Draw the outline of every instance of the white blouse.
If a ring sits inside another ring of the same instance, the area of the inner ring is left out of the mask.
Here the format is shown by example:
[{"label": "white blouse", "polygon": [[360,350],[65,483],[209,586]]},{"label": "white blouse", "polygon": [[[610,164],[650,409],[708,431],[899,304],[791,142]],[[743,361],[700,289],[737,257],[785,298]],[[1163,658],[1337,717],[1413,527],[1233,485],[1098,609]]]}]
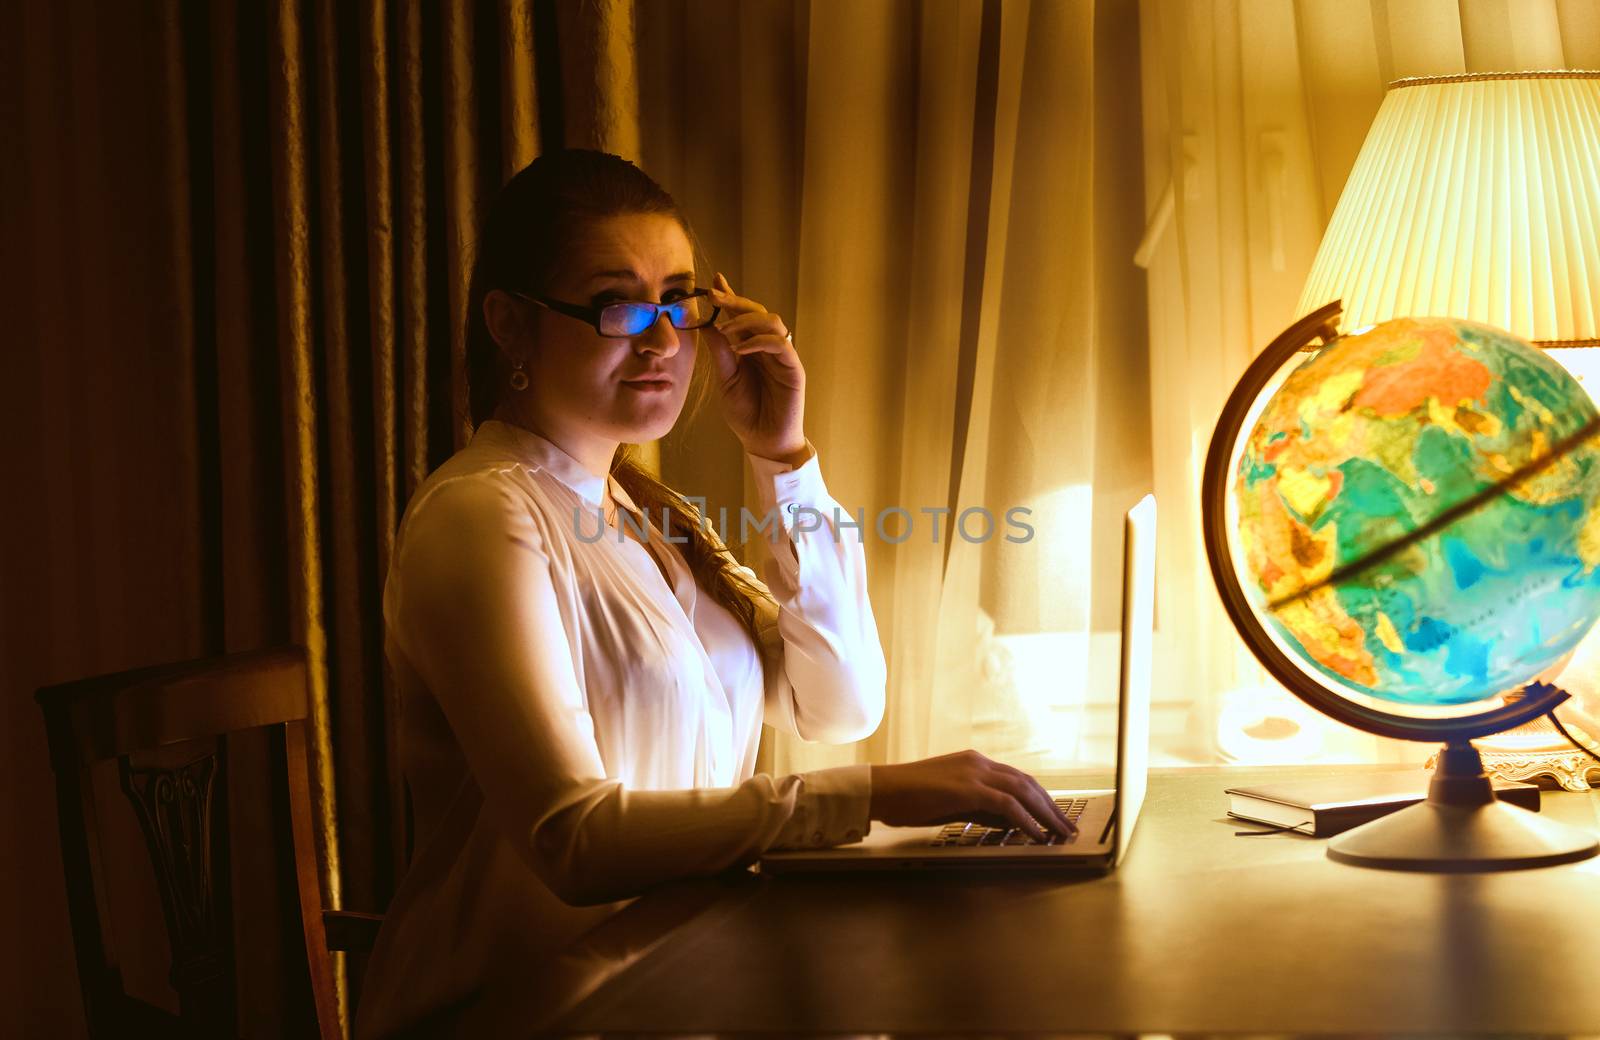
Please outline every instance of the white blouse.
[{"label": "white blouse", "polygon": [[777,518],[787,536],[764,544],[765,583],[780,607],[761,611],[759,628],[777,667],[764,670],[755,644],[733,615],[698,587],[680,552],[650,523],[648,540],[671,574],[670,586],[644,546],[598,519],[603,489],[643,527],[638,508],[614,478],[594,474],[551,442],[517,425],[491,420],[417,489],[404,514],[384,590],[385,649],[401,701],[400,754],[413,799],[415,844],[412,862],[389,909],[363,980],[356,1033],[371,1037],[423,1021],[438,1022],[501,982],[508,983],[658,882],[749,865],[765,849],[857,842],[869,832],[869,765],[850,765],[777,778],[753,772],[763,722],[810,742],[844,743],[864,739],[878,727],[884,710],[886,666],[870,602],[860,534],[824,486],[816,451],[798,468],[751,455],[762,515]]}]

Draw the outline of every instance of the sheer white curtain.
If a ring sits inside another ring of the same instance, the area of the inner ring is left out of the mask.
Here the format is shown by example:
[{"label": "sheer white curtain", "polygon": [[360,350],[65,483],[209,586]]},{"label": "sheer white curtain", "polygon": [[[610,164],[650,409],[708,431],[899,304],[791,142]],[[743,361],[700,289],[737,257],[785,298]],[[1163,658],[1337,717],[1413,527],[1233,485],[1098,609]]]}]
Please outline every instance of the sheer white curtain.
[{"label": "sheer white curtain", "polygon": [[[971,747],[1027,768],[1109,758],[1122,511],[1150,486],[1151,441],[1143,273],[1131,260],[1143,227],[1137,7],[1125,3],[996,1],[657,3],[638,6],[642,160],[690,210],[713,261],[735,286],[787,317],[809,376],[807,426],[836,499],[863,510],[873,602],[890,664],[888,716],[877,734],[856,746],[805,745],[769,732],[762,767],[779,773],[861,761],[899,761]],[[744,496],[736,447],[710,414],[662,443],[662,470],[670,483],[734,505]]]},{"label": "sheer white curtain", "polygon": [[1389,81],[1407,76],[1546,68],[1600,68],[1600,1],[1587,0],[1141,0],[1145,197],[1149,226],[1141,256],[1148,265],[1155,479],[1162,520],[1159,611],[1185,620],[1158,633],[1157,689],[1186,689],[1193,699],[1190,753],[1201,761],[1422,761],[1432,749],[1368,736],[1319,717],[1267,678],[1239,643],[1215,596],[1199,539],[1198,490],[1203,455],[1222,402],[1250,359],[1289,323],[1318,242]]}]

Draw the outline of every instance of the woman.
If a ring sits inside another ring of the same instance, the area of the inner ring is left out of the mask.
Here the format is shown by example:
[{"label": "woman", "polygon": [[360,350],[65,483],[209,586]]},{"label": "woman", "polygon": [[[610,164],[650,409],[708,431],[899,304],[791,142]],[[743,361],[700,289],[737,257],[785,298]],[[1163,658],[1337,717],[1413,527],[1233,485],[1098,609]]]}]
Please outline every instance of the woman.
[{"label": "woman", "polygon": [[[401,754],[413,801],[416,849],[368,965],[359,1012],[360,1035],[447,1028],[456,1012],[501,985],[514,986],[539,962],[655,883],[751,864],[765,848],[860,841],[874,819],[901,825],[976,819],[1019,826],[1044,841],[1035,817],[1067,835],[1074,829],[1032,777],[970,751],[896,766],[847,766],[776,778],[753,772],[763,722],[814,742],[857,742],[874,732],[884,712],[885,664],[869,599],[860,533],[837,526],[816,451],[803,434],[805,372],[783,321],[718,277],[709,291],[697,288],[694,233],[669,195],[630,162],[602,152],[569,150],[542,155],[506,184],[486,214],[471,280],[465,348],[474,437],[416,490],[404,514],[384,594],[386,653],[402,698]],[[711,384],[753,470],[771,544],[764,546],[765,583],[735,559],[690,504],[647,474],[624,449],[668,433],[694,388]]]}]

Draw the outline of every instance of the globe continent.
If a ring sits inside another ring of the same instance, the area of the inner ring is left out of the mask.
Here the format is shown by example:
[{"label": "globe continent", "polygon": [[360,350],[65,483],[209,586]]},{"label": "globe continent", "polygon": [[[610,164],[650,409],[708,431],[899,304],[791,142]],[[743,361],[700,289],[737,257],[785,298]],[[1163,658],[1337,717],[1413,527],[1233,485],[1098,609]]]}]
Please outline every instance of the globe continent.
[{"label": "globe continent", "polygon": [[[1478,700],[1523,684],[1554,664],[1579,642],[1600,615],[1600,444],[1590,437],[1533,475],[1511,483],[1506,478],[1551,452],[1596,417],[1596,407],[1576,380],[1543,352],[1498,329],[1457,319],[1395,319],[1332,342],[1295,369],[1266,405],[1247,437],[1234,484],[1239,538],[1250,597],[1287,644],[1312,668],[1344,685],[1389,701],[1444,706]],[[1422,539],[1371,563],[1363,562],[1485,488],[1497,488],[1487,500]]]}]

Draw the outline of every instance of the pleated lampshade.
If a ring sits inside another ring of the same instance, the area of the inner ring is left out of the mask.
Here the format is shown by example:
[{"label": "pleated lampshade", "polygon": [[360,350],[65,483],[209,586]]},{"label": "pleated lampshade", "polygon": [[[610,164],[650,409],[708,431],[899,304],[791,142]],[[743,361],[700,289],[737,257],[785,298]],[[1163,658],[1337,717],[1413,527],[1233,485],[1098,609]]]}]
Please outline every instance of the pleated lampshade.
[{"label": "pleated lampshade", "polygon": [[1346,332],[1397,316],[1454,316],[1493,325],[1545,346],[1600,347],[1600,72],[1551,71],[1477,74],[1397,80],[1390,85],[1325,232],[1298,307],[1300,315],[1335,300],[1343,300],[1342,327]]}]

